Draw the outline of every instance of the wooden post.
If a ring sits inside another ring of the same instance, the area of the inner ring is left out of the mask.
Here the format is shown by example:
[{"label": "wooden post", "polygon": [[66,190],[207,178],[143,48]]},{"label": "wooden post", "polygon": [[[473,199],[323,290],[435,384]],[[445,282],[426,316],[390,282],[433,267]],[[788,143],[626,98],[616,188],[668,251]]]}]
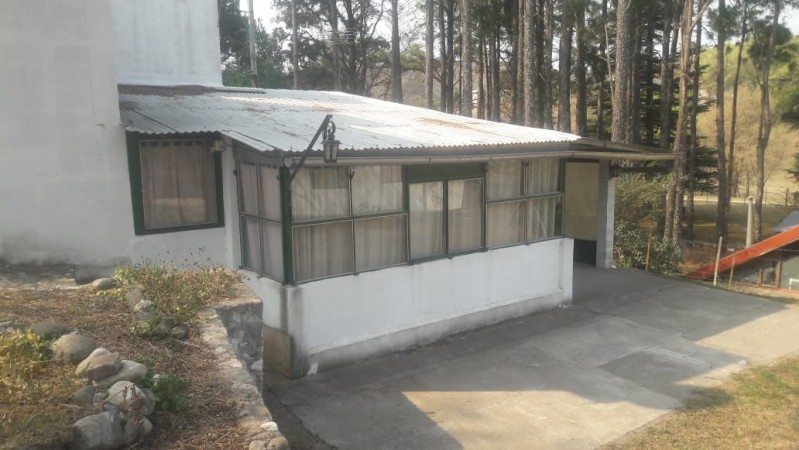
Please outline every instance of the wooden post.
[{"label": "wooden post", "polygon": [[647,248],[646,258],[645,263],[645,271],[649,270],[650,261],[651,247],[653,231],[653,228],[650,226]]},{"label": "wooden post", "polygon": [[736,259],[735,254],[733,257],[732,265],[730,271],[730,276],[729,276],[727,288],[731,289],[732,282],[733,282]]},{"label": "wooden post", "polygon": [[721,252],[723,240],[723,236],[720,236],[718,245],[716,258],[715,263],[714,275],[713,286],[717,286],[719,261],[721,256]]}]

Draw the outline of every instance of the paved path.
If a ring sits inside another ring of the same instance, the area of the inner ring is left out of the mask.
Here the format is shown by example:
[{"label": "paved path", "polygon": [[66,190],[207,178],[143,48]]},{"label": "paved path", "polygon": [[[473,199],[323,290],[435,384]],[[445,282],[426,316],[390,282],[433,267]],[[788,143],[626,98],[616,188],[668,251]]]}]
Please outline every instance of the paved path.
[{"label": "paved path", "polygon": [[296,381],[267,376],[267,382],[277,397],[312,432],[326,442],[342,449],[469,449],[593,448],[618,438],[678,406],[694,388],[713,386],[750,363],[760,364],[799,350],[799,309],[757,298],[670,280],[630,270],[601,270],[580,266],[575,268],[575,306],[531,316],[448,339],[429,347],[375,359]]}]

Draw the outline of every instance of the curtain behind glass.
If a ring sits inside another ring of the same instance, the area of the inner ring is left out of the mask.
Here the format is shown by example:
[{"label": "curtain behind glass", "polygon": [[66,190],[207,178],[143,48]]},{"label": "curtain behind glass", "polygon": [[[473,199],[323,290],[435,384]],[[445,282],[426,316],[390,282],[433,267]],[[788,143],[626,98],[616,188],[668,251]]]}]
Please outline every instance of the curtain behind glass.
[{"label": "curtain behind glass", "polygon": [[365,219],[359,219],[355,221],[356,257],[357,270],[361,271],[380,268],[407,262],[406,247],[406,217],[402,215],[391,216]]},{"label": "curtain behind glass", "polygon": [[280,184],[278,172],[277,168],[265,166],[260,166],[262,203],[261,208],[261,216],[272,220],[281,221],[281,207]]},{"label": "curtain behind glass", "polygon": [[241,192],[241,198],[240,211],[252,215],[258,216],[258,196],[257,173],[257,166],[254,164],[244,163],[240,163],[238,176]]},{"label": "curtain behind glass", "polygon": [[349,168],[345,167],[303,168],[297,173],[291,185],[293,217],[296,221],[350,216]]},{"label": "curtain behind glass", "polygon": [[490,249],[525,242],[525,200],[515,201],[489,204],[487,208],[487,245]]},{"label": "curtain behind glass", "polygon": [[242,228],[242,265],[259,273],[262,273],[262,268],[260,251],[259,221],[257,219],[240,216]]},{"label": "curtain behind glass", "polygon": [[473,179],[469,180],[453,180],[448,182],[448,252],[454,252],[468,250],[482,247],[482,198],[483,190],[482,179]]},{"label": "curtain behind glass", "polygon": [[403,188],[401,166],[357,166],[352,168],[352,195],[353,213],[356,215],[403,210]]},{"label": "curtain behind glass", "polygon": [[430,182],[428,183],[414,183],[409,185],[410,223],[410,250],[412,259],[436,255],[444,253],[443,238],[444,211],[443,194],[443,182]]},{"label": "curtain behind glass", "polygon": [[263,258],[264,264],[263,273],[272,277],[278,280],[283,280],[283,264],[282,241],[282,228],[280,224],[262,220],[261,223],[262,229],[262,233],[261,237],[263,245]]},{"label": "curtain behind glass", "polygon": [[561,235],[559,214],[561,209],[560,205],[562,197],[551,197],[549,198],[533,199],[529,200],[528,211],[528,241],[533,241],[545,239]]},{"label": "curtain behind glass", "polygon": [[142,143],[140,150],[140,158],[142,174],[142,188],[145,228],[150,229],[168,227],[206,224],[216,222],[218,217],[217,213],[214,159],[205,141],[169,141],[161,143]]},{"label": "curtain behind glass", "polygon": [[293,228],[295,259],[295,276],[298,281],[321,278],[354,272],[352,232],[352,221],[346,221],[310,226],[298,226]]},{"label": "curtain behind glass", "polygon": [[495,200],[517,198],[522,196],[521,189],[522,161],[501,161],[499,162],[489,162],[486,177],[487,196],[488,200]]},{"label": "curtain behind glass", "polygon": [[546,158],[548,159],[536,159],[530,160],[527,173],[527,194],[532,195],[559,192],[559,183],[560,165],[558,159]]}]

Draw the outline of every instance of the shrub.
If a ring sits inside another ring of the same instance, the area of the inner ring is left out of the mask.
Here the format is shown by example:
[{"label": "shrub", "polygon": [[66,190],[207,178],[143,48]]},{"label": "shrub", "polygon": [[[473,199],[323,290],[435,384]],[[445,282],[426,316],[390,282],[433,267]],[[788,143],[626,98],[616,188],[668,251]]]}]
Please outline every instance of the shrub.
[{"label": "shrub", "polygon": [[[614,258],[617,264],[621,267],[644,269],[646,265],[647,248],[649,240],[649,233],[625,222],[617,222],[615,227],[614,246]],[[649,271],[664,274],[678,274],[681,257],[679,247],[654,235],[651,242],[650,254]]]},{"label": "shrub", "polygon": [[195,265],[189,270],[181,270],[172,265],[144,263],[139,265],[119,267],[115,273],[115,279],[120,286],[142,285],[147,297],[154,305],[154,311],[148,323],[150,330],[162,321],[178,324],[190,324],[198,313],[208,304],[211,299],[231,296],[235,285],[241,278],[239,274],[218,266],[207,266]]},{"label": "shrub", "polygon": [[35,377],[45,369],[45,363],[49,360],[51,352],[47,341],[34,333],[15,330],[0,335],[0,382],[4,388],[13,389],[28,387]]},{"label": "shrub", "polygon": [[187,405],[188,400],[187,391],[187,385],[185,381],[178,377],[167,375],[160,375],[155,378],[149,370],[144,380],[140,383],[142,387],[150,389],[154,394],[156,399],[155,410],[162,412],[181,412]]}]

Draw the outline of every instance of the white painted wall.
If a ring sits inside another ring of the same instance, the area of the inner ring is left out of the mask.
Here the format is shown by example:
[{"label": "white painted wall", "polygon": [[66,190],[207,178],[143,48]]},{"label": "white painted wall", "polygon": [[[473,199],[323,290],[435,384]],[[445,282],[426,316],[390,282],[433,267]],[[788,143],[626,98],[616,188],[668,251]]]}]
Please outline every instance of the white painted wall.
[{"label": "white painted wall", "polygon": [[189,85],[222,86],[217,5],[216,0],[112,0],[114,41],[116,50],[116,67],[120,84],[169,85]]},{"label": "white painted wall", "polygon": [[311,373],[321,366],[327,367],[384,352],[432,341],[453,333],[568,303],[572,300],[573,240],[564,238],[416,264],[282,287],[266,278],[252,278],[248,283],[264,302],[264,324],[291,334],[296,353],[306,364]]},{"label": "white painted wall", "polygon": [[69,0],[23,1],[3,1],[0,10],[0,182],[0,259],[13,263],[48,263],[61,262],[106,263],[124,258],[133,227],[124,133],[119,123],[118,99],[113,55],[110,5],[104,0]]}]

